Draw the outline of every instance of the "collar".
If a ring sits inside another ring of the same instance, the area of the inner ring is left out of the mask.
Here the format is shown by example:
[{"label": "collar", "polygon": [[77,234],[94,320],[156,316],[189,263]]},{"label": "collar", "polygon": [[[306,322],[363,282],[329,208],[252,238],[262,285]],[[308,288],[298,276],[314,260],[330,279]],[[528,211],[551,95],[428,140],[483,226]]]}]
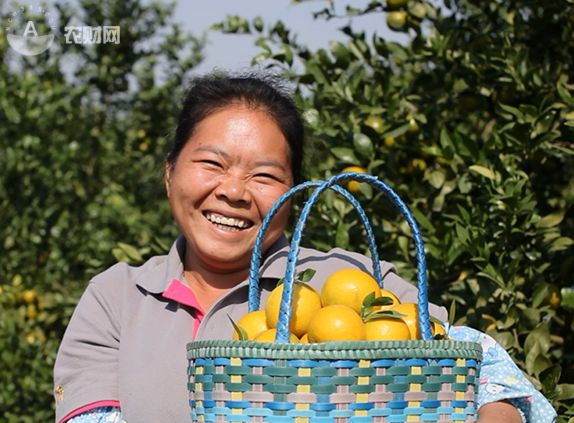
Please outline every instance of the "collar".
[{"label": "collar", "polygon": [[[163,294],[167,292],[171,292],[170,287],[173,289],[173,285],[174,281],[184,281],[183,268],[183,258],[185,254],[186,242],[184,236],[180,235],[173,244],[166,256],[160,256],[154,257],[140,268],[140,272],[137,276],[137,284],[148,292],[154,294]],[[279,279],[283,277],[286,268],[289,243],[285,235],[282,235],[269,249],[265,257],[261,266],[260,278]],[[243,281],[240,285],[246,284],[248,281]]]}]

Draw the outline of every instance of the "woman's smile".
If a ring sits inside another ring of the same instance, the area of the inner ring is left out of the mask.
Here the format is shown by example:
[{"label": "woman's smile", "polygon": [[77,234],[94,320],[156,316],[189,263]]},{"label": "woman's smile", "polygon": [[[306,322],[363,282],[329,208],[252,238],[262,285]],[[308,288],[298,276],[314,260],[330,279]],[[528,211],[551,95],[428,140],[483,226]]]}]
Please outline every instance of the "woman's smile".
[{"label": "woman's smile", "polygon": [[208,211],[203,213],[203,214],[209,222],[218,228],[224,231],[236,232],[240,232],[245,230],[253,226],[253,222],[247,219],[236,217],[230,216],[223,214],[215,212]]}]

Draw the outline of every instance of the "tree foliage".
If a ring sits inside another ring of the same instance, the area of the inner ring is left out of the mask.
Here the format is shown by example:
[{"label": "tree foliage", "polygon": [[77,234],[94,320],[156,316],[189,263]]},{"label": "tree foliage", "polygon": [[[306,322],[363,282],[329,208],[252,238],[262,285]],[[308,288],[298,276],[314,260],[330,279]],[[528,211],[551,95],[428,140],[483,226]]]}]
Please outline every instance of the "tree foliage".
[{"label": "tree foliage", "polygon": [[[53,420],[52,370],[57,348],[75,304],[90,278],[117,260],[140,261],[143,255],[166,250],[176,231],[164,200],[162,178],[166,148],[178,114],[179,100],[191,68],[201,59],[202,41],[184,33],[172,20],[173,7],[158,3],[143,5],[136,1],[126,2],[81,0],[74,9],[67,2],[55,5],[60,35],[66,25],[120,25],[121,44],[65,44],[62,36],[47,53],[30,57],[20,56],[8,47],[3,33],[0,38],[0,180],[0,314],[2,318],[0,325],[0,420],[7,422],[38,422]],[[11,5],[0,3],[4,23]]]},{"label": "tree foliage", "polygon": [[[315,16],[324,19],[347,19],[342,29],[347,41],[332,41],[328,48],[312,51],[298,43],[294,34],[281,22],[268,25],[234,16],[216,26],[223,31],[257,34],[261,52],[254,61],[285,73],[293,80],[309,126],[313,158],[309,160],[308,177],[325,177],[355,164],[391,183],[410,206],[425,234],[431,290],[435,301],[447,305],[454,301],[457,323],[470,325],[495,336],[558,409],[564,422],[574,416],[574,358],[570,346],[574,344],[572,277],[574,177],[574,38],[574,3],[570,0],[519,0],[511,2],[459,0],[431,1],[372,1],[364,8],[348,6],[341,12],[332,1]],[[406,224],[380,194],[363,185],[361,197],[379,235],[383,257],[397,264],[403,276],[414,278],[411,236]],[[365,241],[351,206],[329,193],[308,227],[307,242],[320,248],[335,244],[365,252]],[[353,20],[360,15],[379,13],[382,28],[403,32],[409,42],[389,42],[378,30],[371,36],[353,29]]]}]

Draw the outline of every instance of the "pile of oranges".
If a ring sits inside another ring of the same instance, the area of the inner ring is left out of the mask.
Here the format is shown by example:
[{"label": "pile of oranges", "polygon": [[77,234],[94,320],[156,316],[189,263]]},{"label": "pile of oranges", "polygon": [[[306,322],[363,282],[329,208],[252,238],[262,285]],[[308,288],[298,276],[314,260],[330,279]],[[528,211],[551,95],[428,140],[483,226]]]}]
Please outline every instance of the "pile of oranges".
[{"label": "pile of oranges", "polygon": [[[348,341],[415,340],[421,338],[418,323],[418,311],[415,303],[403,303],[391,292],[380,288],[377,282],[370,274],[355,268],[346,268],[333,272],[324,283],[320,293],[301,280],[309,280],[314,272],[310,269],[298,275],[298,280],[293,286],[290,328],[290,342],[317,343],[335,341]],[[271,292],[264,309],[247,313],[237,323],[232,322],[235,329],[233,340],[251,340],[263,342],[274,342],[284,284],[280,284]],[[432,321],[433,336],[438,339],[445,338],[447,334],[442,324]]]}]

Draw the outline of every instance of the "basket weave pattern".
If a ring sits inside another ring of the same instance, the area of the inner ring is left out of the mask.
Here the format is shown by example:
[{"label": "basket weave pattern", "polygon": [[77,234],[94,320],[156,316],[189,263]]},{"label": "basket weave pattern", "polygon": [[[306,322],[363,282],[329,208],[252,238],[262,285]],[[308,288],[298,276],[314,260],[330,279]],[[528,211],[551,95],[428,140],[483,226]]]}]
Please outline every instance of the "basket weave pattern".
[{"label": "basket weave pattern", "polygon": [[276,344],[262,346],[251,342],[201,341],[187,351],[194,364],[189,369],[190,403],[193,421],[206,422],[397,422],[421,421],[446,422],[473,422],[475,414],[475,394],[478,378],[480,351],[471,343],[450,341],[340,342],[328,346]]}]

